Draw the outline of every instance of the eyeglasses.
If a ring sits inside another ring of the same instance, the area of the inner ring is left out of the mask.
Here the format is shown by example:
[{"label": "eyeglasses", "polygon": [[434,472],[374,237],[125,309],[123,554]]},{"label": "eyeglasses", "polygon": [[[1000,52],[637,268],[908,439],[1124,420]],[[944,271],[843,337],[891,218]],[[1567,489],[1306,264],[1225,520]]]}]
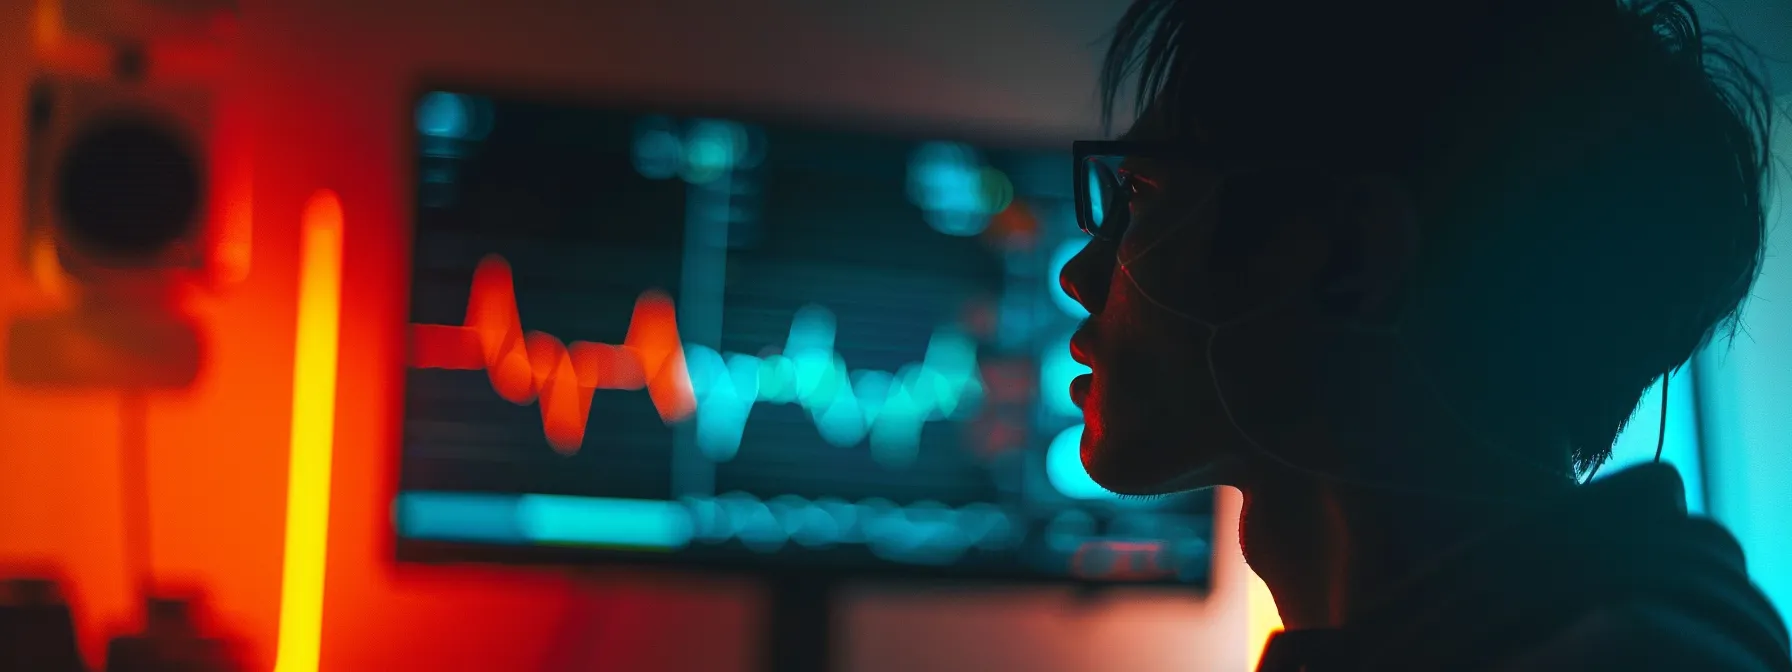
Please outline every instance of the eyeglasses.
[{"label": "eyeglasses", "polygon": [[1285,186],[1300,180],[1336,174],[1337,167],[1326,162],[1286,157],[1262,159],[1218,152],[1215,147],[1178,142],[1138,141],[1075,141],[1073,145],[1073,182],[1079,228],[1093,237],[1116,243],[1123,237],[1132,222],[1132,201],[1142,181],[1125,165],[1129,159],[1148,159],[1161,162],[1203,166],[1231,183],[1248,182],[1257,177],[1273,178],[1292,198],[1301,191]]},{"label": "eyeglasses", "polygon": [[1202,155],[1199,149],[1179,143],[1123,141],[1078,141],[1073,143],[1073,180],[1079,228],[1093,237],[1118,242],[1131,222],[1131,199],[1138,187],[1135,176],[1124,165],[1129,158],[1141,158],[1186,161]]}]

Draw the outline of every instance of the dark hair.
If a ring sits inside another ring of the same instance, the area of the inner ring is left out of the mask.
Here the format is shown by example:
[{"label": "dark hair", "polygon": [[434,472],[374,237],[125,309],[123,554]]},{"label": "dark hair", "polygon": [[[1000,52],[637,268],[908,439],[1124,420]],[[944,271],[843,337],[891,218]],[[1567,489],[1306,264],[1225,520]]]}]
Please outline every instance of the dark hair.
[{"label": "dark hair", "polygon": [[1156,106],[1166,118],[1240,151],[1319,154],[1329,162],[1397,176],[1412,189],[1425,219],[1420,266],[1407,308],[1428,320],[1426,365],[1464,399],[1473,420],[1484,427],[1526,417],[1534,429],[1571,440],[1573,466],[1582,473],[1609,458],[1613,441],[1654,379],[1684,362],[1717,334],[1735,335],[1736,315],[1760,268],[1772,101],[1750,50],[1703,29],[1686,0],[1402,0],[1249,2],[1244,0],[1136,0],[1116,28],[1101,75],[1103,123],[1131,93],[1134,115]]}]

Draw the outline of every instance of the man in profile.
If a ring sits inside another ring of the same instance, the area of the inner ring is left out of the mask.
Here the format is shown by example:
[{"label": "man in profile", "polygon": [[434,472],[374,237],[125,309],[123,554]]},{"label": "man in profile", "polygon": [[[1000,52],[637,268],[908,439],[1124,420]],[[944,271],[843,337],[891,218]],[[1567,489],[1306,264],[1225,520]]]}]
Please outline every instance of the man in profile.
[{"label": "man in profile", "polygon": [[1063,269],[1061,284],[1092,314],[1073,340],[1073,355],[1093,369],[1071,387],[1086,416],[1082,460],[1095,481],[1119,494],[1148,495],[1220,485],[1239,486],[1246,499],[1240,531],[1247,561],[1269,586],[1287,629],[1270,643],[1260,670],[1792,670],[1785,625],[1747,576],[1739,544],[1717,524],[1688,516],[1679,474],[1668,464],[1642,465],[1587,485],[1646,390],[1715,338],[1727,338],[1762,260],[1771,98],[1747,63],[1703,29],[1685,0],[1296,0],[1278,3],[1219,0],[1136,0],[1117,28],[1103,74],[1105,112],[1131,97],[1133,124],[1120,141],[1077,143],[1079,220],[1094,239]]}]

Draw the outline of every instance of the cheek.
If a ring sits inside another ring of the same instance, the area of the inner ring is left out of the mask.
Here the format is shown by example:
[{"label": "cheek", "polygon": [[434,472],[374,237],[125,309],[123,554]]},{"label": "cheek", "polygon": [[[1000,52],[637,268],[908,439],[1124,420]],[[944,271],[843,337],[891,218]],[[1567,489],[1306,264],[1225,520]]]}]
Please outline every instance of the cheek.
[{"label": "cheek", "polygon": [[[1178,222],[1173,215],[1187,212],[1178,208],[1157,208],[1135,223],[1121,243],[1116,257],[1125,261],[1133,280],[1156,300],[1180,310],[1205,317],[1210,307],[1205,305],[1213,283],[1208,262],[1210,238],[1204,218],[1196,216]],[[1112,289],[1120,291],[1122,285],[1132,285],[1117,267]],[[1125,290],[1140,291],[1129,286]]]},{"label": "cheek", "polygon": [[1196,358],[1203,356],[1204,336],[1177,325],[1162,324],[1148,316],[1130,318],[1104,352],[1087,403],[1088,414],[1083,451],[1083,464],[1097,483],[1117,492],[1151,493],[1168,480],[1204,467],[1228,454],[1220,429],[1226,426],[1216,412],[1206,371]]},{"label": "cheek", "polygon": [[1189,355],[1198,354],[1199,342],[1192,340],[1178,348],[1162,342],[1160,336],[1140,339],[1128,339],[1112,356],[1113,363],[1106,372],[1108,376],[1097,376],[1096,383],[1103,395],[1101,408],[1129,421],[1157,430],[1166,429],[1159,425],[1174,418],[1177,413],[1190,410],[1199,399],[1197,392],[1210,386],[1203,366]]},{"label": "cheek", "polygon": [[[1314,442],[1298,440],[1297,435],[1310,428],[1315,412],[1323,401],[1320,371],[1325,360],[1311,325],[1266,321],[1226,330],[1215,345],[1214,353],[1218,379],[1237,422],[1248,429],[1258,441],[1270,441],[1282,446]],[[1362,353],[1346,352],[1342,355],[1354,363],[1362,357]],[[1353,396],[1362,394],[1359,389],[1344,393]],[[1387,376],[1386,369],[1377,372]]]},{"label": "cheek", "polygon": [[1187,416],[1202,407],[1203,391],[1211,388],[1204,363],[1207,329],[1152,305],[1130,286],[1116,286],[1100,319],[1104,343],[1091,393],[1092,407],[1109,426],[1108,431],[1184,432]]}]

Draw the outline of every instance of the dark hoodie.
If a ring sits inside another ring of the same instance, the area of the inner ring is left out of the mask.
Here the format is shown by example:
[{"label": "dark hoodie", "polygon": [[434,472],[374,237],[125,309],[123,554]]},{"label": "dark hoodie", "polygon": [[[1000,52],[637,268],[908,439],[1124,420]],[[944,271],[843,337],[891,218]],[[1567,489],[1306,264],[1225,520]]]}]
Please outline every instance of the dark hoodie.
[{"label": "dark hoodie", "polygon": [[1327,672],[1417,670],[1485,670],[1503,672],[1574,670],[1662,670],[1712,672],[1792,672],[1787,629],[1772,606],[1748,579],[1739,543],[1718,524],[1686,514],[1682,481],[1671,465],[1650,464],[1615,474],[1456,551],[1408,584],[1390,601],[1339,629],[1282,632],[1269,641],[1258,672]]}]

